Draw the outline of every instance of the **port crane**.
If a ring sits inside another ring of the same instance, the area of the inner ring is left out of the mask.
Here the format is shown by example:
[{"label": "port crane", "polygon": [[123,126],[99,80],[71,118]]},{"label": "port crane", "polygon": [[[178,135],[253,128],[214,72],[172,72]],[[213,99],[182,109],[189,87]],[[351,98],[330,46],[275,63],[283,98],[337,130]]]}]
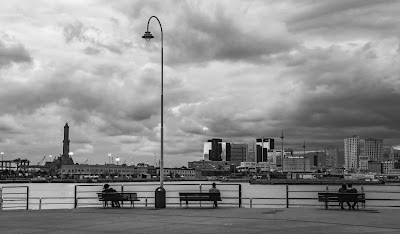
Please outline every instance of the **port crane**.
[{"label": "port crane", "polygon": [[44,156],[41,161],[38,162],[37,165],[41,165],[44,161],[46,158],[46,156]]}]

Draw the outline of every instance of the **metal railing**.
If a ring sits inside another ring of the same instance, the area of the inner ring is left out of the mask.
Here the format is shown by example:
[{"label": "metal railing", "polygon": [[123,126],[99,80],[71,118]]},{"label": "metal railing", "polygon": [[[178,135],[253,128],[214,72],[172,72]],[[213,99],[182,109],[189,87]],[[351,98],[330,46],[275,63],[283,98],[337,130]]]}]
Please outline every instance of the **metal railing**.
[{"label": "metal railing", "polygon": [[4,186],[6,187],[2,187],[2,199],[3,201],[2,208],[10,209],[23,208],[27,210],[29,209],[29,186]]},{"label": "metal railing", "polygon": [[[37,209],[66,208],[91,207],[101,207],[102,203],[95,194],[102,191],[103,184],[86,184],[84,185],[75,185],[74,190],[74,197],[29,197],[30,193],[29,186],[3,186],[3,209]],[[242,197],[242,184],[222,183],[217,185],[221,192],[222,198],[219,206],[229,206],[249,208],[281,207],[324,206],[324,204],[318,202],[318,192],[337,192],[336,186],[329,187],[327,184],[324,189],[318,190],[314,189],[308,190],[297,190],[302,187],[294,184],[293,186],[287,185],[280,195],[275,197]],[[119,192],[136,192],[141,202],[135,202],[135,206],[143,207],[154,206],[155,202],[155,189],[160,185],[157,183],[142,183],[138,184],[110,184]],[[366,204],[368,207],[391,208],[400,208],[400,191],[367,190],[362,185],[360,191],[366,193]],[[179,192],[198,192],[207,191],[211,187],[211,183],[193,183],[189,184],[175,183],[163,184],[166,189],[166,202],[168,207],[180,206]],[[206,202],[193,203],[193,204],[204,205],[210,205]]]}]

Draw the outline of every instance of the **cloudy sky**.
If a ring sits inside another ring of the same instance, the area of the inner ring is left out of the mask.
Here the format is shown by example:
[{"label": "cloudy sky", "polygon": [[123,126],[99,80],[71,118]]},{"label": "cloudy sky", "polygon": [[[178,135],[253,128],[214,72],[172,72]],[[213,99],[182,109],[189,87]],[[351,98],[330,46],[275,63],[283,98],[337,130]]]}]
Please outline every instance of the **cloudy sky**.
[{"label": "cloudy sky", "polygon": [[226,141],[252,143],[256,137],[273,137],[280,144],[281,129],[285,134],[285,146],[301,150],[304,139],[309,150],[332,145],[343,147],[343,138],[356,134],[363,138],[383,138],[385,145],[400,146],[400,17],[400,1],[339,0],[331,1],[256,1],[193,1],[71,0],[59,1],[29,0],[0,1],[0,151],[5,152],[5,159],[28,158],[34,165],[45,156],[62,154],[63,127],[66,122],[70,125],[71,149],[75,162],[108,163],[108,152],[130,165],[132,156],[135,163],[147,161],[152,164],[160,155],[160,29],[156,20],[152,20],[149,28],[155,39],[148,43],[142,39],[150,16],[155,15],[160,19],[164,33],[164,99],[165,165],[187,165],[188,161],[202,159],[202,142],[212,138],[221,138]]}]

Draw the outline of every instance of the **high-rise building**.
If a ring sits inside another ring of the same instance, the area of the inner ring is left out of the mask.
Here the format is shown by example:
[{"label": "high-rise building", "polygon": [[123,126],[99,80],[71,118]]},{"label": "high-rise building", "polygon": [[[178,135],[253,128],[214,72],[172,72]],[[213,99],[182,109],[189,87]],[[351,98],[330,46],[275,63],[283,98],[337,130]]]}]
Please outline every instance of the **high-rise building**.
[{"label": "high-rise building", "polygon": [[329,168],[335,168],[339,167],[338,162],[338,147],[336,147],[330,146],[325,149],[326,161],[326,167]]},{"label": "high-rise building", "polygon": [[383,159],[383,140],[381,139],[375,139],[369,138],[364,140],[364,150],[365,156],[369,158],[370,162],[371,161],[381,162]]},{"label": "high-rise building", "polygon": [[345,169],[348,170],[357,170],[359,166],[358,159],[359,161],[360,147],[360,140],[359,136],[355,135],[354,136],[347,138],[344,139],[344,149]]},{"label": "high-rise building", "polygon": [[274,148],[274,139],[270,138],[259,138],[261,139],[256,139],[256,147],[255,151],[256,157],[256,162],[267,162],[268,160],[268,152],[273,152]]},{"label": "high-rise building", "polygon": [[217,161],[229,161],[231,156],[231,147],[230,143],[224,142],[222,142],[222,139],[213,139],[206,142],[204,143],[203,154],[203,158],[204,160]]},{"label": "high-rise building", "polygon": [[236,144],[232,143],[231,146],[230,162],[238,165],[242,162],[245,162],[247,157],[248,145],[246,144]]}]

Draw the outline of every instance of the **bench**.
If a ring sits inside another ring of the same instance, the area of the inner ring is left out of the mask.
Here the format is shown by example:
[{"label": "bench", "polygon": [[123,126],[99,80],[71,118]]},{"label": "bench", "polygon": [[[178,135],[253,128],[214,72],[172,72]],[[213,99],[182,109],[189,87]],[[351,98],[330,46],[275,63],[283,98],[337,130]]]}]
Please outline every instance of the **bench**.
[{"label": "bench", "polygon": [[365,193],[344,193],[324,192],[319,192],[318,195],[318,201],[320,202],[324,202],[325,204],[325,209],[328,209],[329,203],[331,202],[337,203],[338,207],[339,206],[339,202],[344,202],[346,205],[346,202],[357,202],[357,211],[359,207],[358,208],[359,203],[362,203],[362,207],[365,208],[365,201],[366,201],[365,197]]},{"label": "bench", "polygon": [[217,208],[216,207],[215,205],[217,201],[222,201],[221,198],[220,193],[209,193],[191,192],[181,192],[179,193],[180,199],[180,205],[181,207],[181,202],[184,201],[186,202],[186,207],[188,207],[188,202],[191,201],[213,201],[213,208]]},{"label": "bench", "polygon": [[103,202],[103,208],[106,208],[108,205],[108,201],[114,202],[125,201],[130,201],[131,203],[131,207],[134,207],[134,201],[140,201],[137,197],[137,193],[125,192],[99,192],[101,193],[97,193],[99,200]]}]

